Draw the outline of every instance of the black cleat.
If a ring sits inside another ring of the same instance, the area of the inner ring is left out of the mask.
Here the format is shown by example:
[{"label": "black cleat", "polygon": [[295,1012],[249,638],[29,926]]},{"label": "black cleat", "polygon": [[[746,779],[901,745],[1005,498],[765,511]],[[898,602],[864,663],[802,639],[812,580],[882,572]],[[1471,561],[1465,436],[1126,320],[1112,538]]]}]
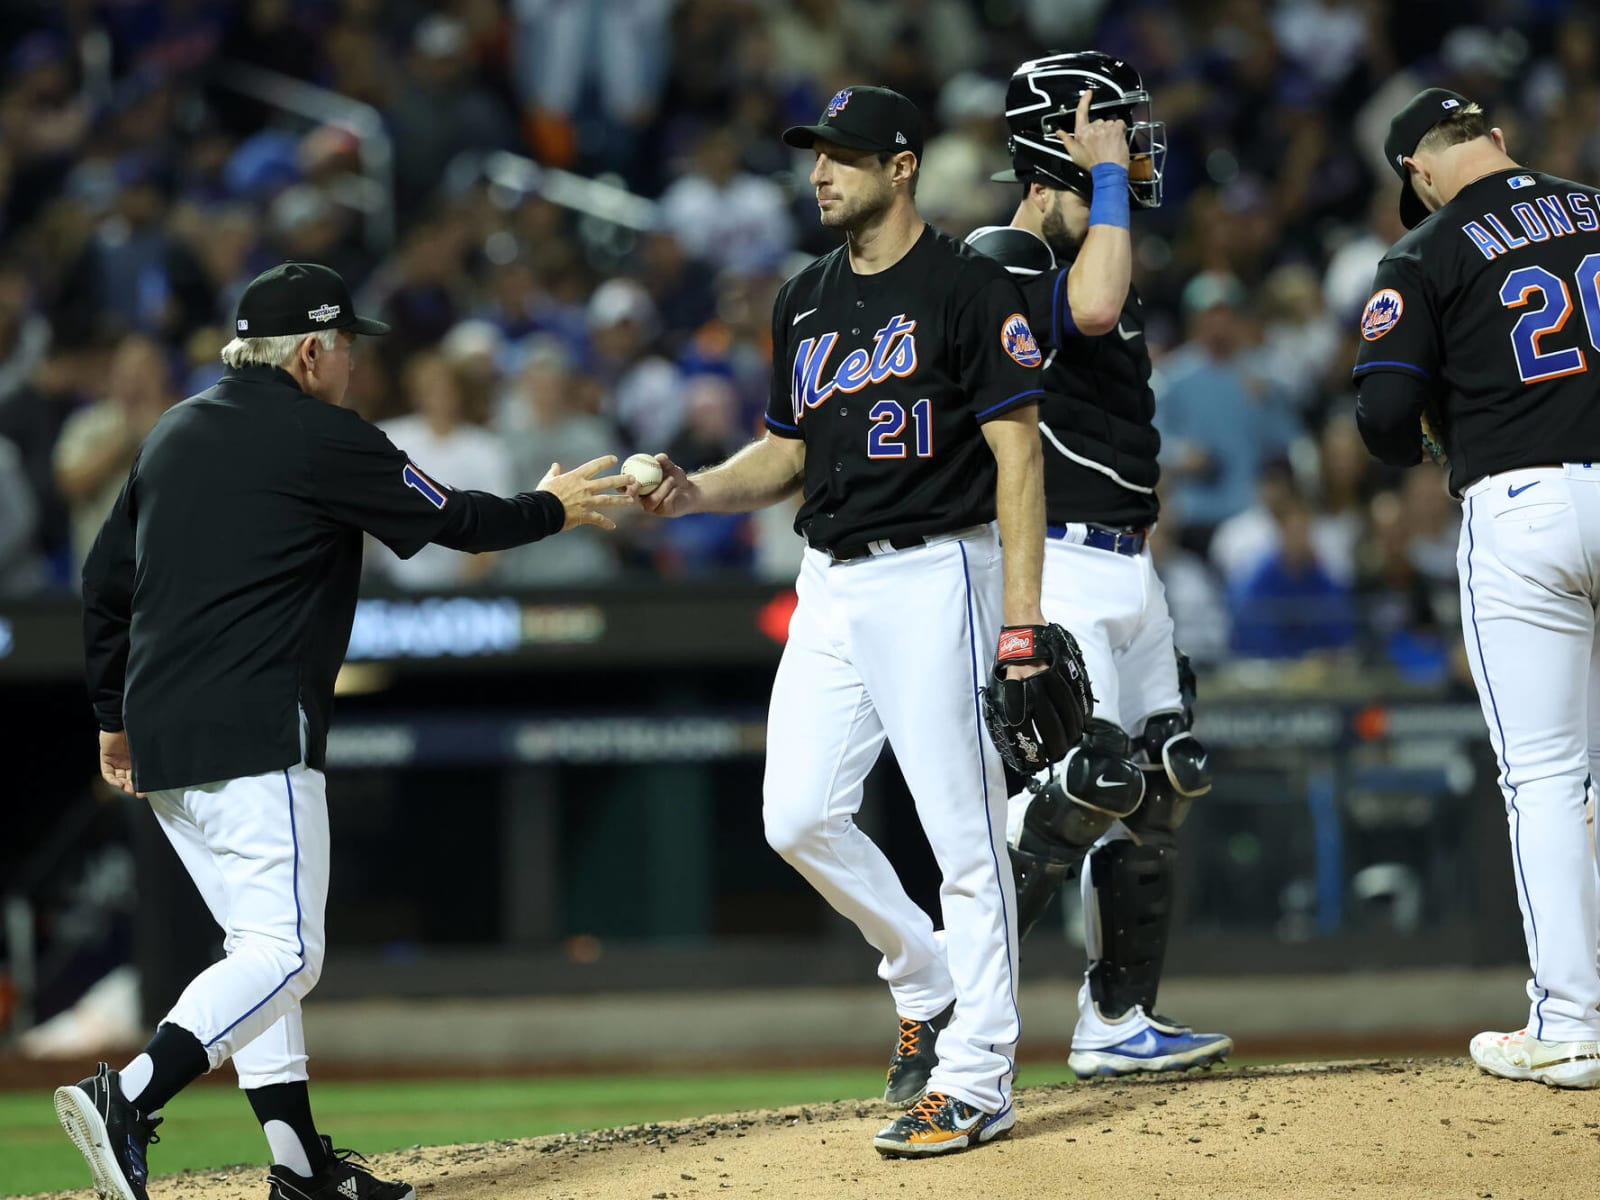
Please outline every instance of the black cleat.
[{"label": "black cleat", "polygon": [[366,1166],[364,1157],[351,1150],[333,1148],[331,1140],[323,1134],[321,1140],[325,1154],[325,1165],[308,1179],[281,1165],[273,1165],[269,1171],[269,1200],[415,1200],[414,1188],[404,1182],[378,1180]]},{"label": "black cleat", "polygon": [[887,1072],[884,1101],[896,1106],[909,1107],[922,1099],[932,1072],[938,1061],[935,1048],[938,1033],[948,1025],[953,1016],[954,1002],[942,1012],[926,1021],[900,1017],[898,1041]]},{"label": "black cleat", "polygon": [[124,1097],[118,1073],[102,1061],[95,1074],[77,1084],[56,1088],[54,1102],[59,1121],[90,1167],[94,1187],[101,1200],[147,1200],[147,1146],[160,1140],[153,1130],[162,1120],[145,1116]]}]

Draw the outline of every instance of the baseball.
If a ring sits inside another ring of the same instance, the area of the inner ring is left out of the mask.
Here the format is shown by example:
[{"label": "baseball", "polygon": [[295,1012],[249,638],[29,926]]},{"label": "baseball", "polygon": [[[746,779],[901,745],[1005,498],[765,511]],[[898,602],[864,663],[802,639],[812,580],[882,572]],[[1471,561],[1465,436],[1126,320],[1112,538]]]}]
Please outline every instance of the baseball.
[{"label": "baseball", "polygon": [[635,480],[641,495],[646,495],[654,491],[662,481],[663,475],[662,468],[652,454],[636,453],[627,458],[622,465],[621,472]]}]

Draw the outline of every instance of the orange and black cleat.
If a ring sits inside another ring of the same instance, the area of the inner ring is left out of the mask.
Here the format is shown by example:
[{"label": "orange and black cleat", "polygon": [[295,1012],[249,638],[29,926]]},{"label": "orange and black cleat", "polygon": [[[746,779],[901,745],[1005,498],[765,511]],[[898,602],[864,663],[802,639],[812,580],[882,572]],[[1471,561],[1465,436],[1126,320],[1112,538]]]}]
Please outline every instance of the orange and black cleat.
[{"label": "orange and black cleat", "polygon": [[953,1016],[954,1002],[939,1014],[927,1019],[900,1017],[897,1043],[888,1068],[884,1101],[899,1107],[909,1107],[921,1099],[925,1093],[931,1073],[938,1062],[935,1047],[938,1033],[948,1025]]},{"label": "orange and black cleat", "polygon": [[990,1114],[944,1093],[930,1091],[921,1102],[877,1134],[873,1146],[884,1156],[911,1157],[956,1152],[1005,1135],[1015,1124],[1015,1107],[1008,1103],[999,1113]]}]

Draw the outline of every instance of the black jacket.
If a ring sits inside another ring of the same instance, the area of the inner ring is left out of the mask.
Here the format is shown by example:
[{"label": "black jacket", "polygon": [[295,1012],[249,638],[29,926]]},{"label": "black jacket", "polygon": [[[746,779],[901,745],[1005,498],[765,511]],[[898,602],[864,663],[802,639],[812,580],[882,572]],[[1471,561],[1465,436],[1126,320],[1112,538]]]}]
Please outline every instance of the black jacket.
[{"label": "black jacket", "polygon": [[[135,788],[148,792],[255,775],[298,764],[322,768],[335,679],[349,640],[357,596],[364,530],[406,558],[431,541],[467,551],[494,551],[557,533],[565,519],[559,499],[543,491],[507,499],[444,487],[421,473],[385,435],[354,412],[324,403],[301,391],[288,372],[254,365],[232,371],[216,385],[165,413],[139,451],[130,476],[86,560],[83,573],[86,672],[100,729],[128,731]],[[307,722],[303,755],[299,723]]]}]

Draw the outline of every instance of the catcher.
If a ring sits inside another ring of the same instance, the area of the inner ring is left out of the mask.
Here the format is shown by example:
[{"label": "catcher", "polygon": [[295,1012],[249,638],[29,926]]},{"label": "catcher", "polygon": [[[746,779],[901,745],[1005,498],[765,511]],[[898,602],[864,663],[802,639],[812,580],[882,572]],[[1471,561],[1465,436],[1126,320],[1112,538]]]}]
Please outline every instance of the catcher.
[{"label": "catcher", "polygon": [[1173,649],[1172,620],[1146,542],[1158,516],[1159,448],[1141,298],[1131,282],[1130,210],[1160,205],[1164,152],[1163,125],[1150,119],[1150,97],[1133,65],[1096,51],[1046,55],[1018,67],[1006,95],[1013,170],[996,177],[1019,183],[1021,194],[1011,225],[976,230],[968,242],[1002,262],[1021,285],[1038,323],[1048,399],[1041,405],[1048,524],[1042,594],[1045,613],[1077,630],[1096,687],[1086,736],[1055,773],[1038,775],[1012,799],[1008,829],[1024,936],[1069,879],[1080,875],[1089,966],[1080,994],[1069,1067],[1080,1076],[1170,1071],[1220,1061],[1233,1047],[1226,1035],[1196,1032],[1154,1010],[1168,942],[1181,827],[1193,799],[1211,789],[1206,749],[1191,735],[1193,678]]}]

